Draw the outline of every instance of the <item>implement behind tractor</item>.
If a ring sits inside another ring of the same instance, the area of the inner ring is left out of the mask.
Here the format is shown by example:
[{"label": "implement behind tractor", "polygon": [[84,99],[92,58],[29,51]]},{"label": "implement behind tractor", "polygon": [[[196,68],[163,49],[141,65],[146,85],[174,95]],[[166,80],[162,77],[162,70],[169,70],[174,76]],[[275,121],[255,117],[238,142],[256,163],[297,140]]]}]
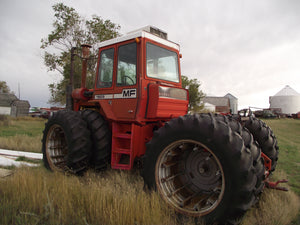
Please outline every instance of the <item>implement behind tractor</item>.
[{"label": "implement behind tractor", "polygon": [[[80,88],[71,90],[72,83],[68,90],[73,92],[69,96],[67,110],[58,111],[46,122],[43,139],[43,153],[45,166],[50,170],[65,171],[75,174],[83,174],[89,167],[101,172],[109,167],[113,169],[131,170],[135,166],[141,169],[141,174],[147,187],[158,191],[163,199],[179,213],[189,216],[202,218],[208,223],[218,222],[238,223],[244,214],[257,200],[265,185],[267,177],[276,167],[278,151],[276,138],[270,128],[260,120],[250,117],[243,125],[231,117],[211,114],[187,115],[189,99],[188,91],[182,88],[180,68],[180,50],[179,45],[168,40],[166,33],[156,28],[149,26],[117,38],[100,43],[95,84],[93,89],[86,89],[86,71],[90,45],[82,45],[82,80]],[[74,48],[70,57],[74,59]],[[267,184],[275,187],[275,184],[268,182]]]}]

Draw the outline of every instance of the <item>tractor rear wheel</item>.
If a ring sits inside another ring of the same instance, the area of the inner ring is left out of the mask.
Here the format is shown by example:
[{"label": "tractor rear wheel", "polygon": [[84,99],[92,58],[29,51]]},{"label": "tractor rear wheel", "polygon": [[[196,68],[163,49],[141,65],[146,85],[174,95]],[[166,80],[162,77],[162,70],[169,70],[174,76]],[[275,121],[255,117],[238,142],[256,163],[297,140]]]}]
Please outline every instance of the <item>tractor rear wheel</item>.
[{"label": "tractor rear wheel", "polygon": [[258,143],[262,150],[262,152],[272,160],[272,163],[271,172],[275,170],[277,164],[278,156],[278,152],[279,148],[277,144],[277,140],[273,132],[269,126],[268,126],[262,121],[254,117],[250,117],[248,121],[245,123],[245,127],[251,132],[254,138]]},{"label": "tractor rear wheel", "polygon": [[87,127],[86,123],[81,117],[79,113],[73,111],[64,110],[54,113],[49,119],[45,126],[43,134],[42,144],[43,160],[45,167],[53,171],[61,171],[68,172],[80,175],[87,169],[90,156],[90,148],[91,144],[90,137],[90,133]]},{"label": "tractor rear wheel", "polygon": [[244,127],[235,119],[230,115],[230,116],[221,115],[219,114],[215,114],[216,118],[217,119],[229,125],[232,130],[232,131],[236,132],[243,138],[244,144],[251,152],[253,160],[253,166],[255,169],[256,174],[257,178],[256,185],[256,190],[255,192],[258,200],[259,195],[261,194],[264,187],[265,174],[265,170],[263,158],[261,156],[261,149],[258,144],[254,139],[252,135],[249,130],[245,127]]},{"label": "tractor rear wheel", "polygon": [[188,115],[171,120],[154,133],[152,140],[148,143],[143,166],[142,174],[145,184],[150,188],[157,189],[160,194],[165,201],[178,212],[184,215],[203,218],[209,224],[216,222],[227,223],[225,222],[239,220],[244,214],[253,204],[255,200],[254,191],[255,193],[256,176],[252,163],[253,159],[250,151],[245,147],[242,139],[236,132],[232,132],[231,128],[223,122],[216,120],[214,115],[209,114],[199,115]]},{"label": "tractor rear wheel", "polygon": [[93,168],[97,171],[99,171],[107,169],[108,165],[110,164],[111,146],[111,132],[105,120],[98,112],[91,110],[86,109],[81,112],[82,117],[86,122],[91,133],[92,145],[92,154],[90,163]]}]

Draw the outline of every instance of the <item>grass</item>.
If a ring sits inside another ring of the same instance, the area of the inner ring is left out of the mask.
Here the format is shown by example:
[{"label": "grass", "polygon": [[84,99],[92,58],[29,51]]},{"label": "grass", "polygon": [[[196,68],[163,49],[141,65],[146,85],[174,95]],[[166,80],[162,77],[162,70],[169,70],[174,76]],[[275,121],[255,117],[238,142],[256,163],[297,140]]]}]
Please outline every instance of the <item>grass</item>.
[{"label": "grass", "polygon": [[51,173],[42,168],[22,168],[15,171],[14,175],[7,178],[1,181],[0,196],[0,211],[7,216],[0,217],[0,224],[176,224],[174,213],[172,210],[168,209],[156,192],[148,193],[143,191],[143,182],[140,176],[136,174],[116,171],[109,171],[104,174],[87,173],[84,177],[66,176],[59,173]]},{"label": "grass", "polygon": [[271,120],[264,120],[272,129],[278,141],[279,149],[279,158],[277,166],[277,169],[285,171],[287,173],[287,177],[289,181],[289,185],[293,191],[295,191],[300,197],[300,120],[288,119],[277,119]]},{"label": "grass", "polygon": [[[183,222],[178,220],[174,211],[166,206],[156,192],[143,192],[143,180],[136,172],[116,171],[111,170],[104,173],[97,174],[90,171],[83,177],[67,176],[63,174],[49,172],[44,167],[28,168],[14,168],[14,175],[0,179],[0,213],[5,216],[0,217],[0,224],[119,224],[195,224],[192,219]],[[300,133],[300,120],[282,119],[278,120],[264,120],[272,128],[277,138],[280,150],[277,168],[273,175],[272,180],[289,179],[289,184],[285,187],[290,187],[291,191],[287,192],[265,189],[257,206],[248,211],[242,224],[247,225],[253,224],[266,225],[292,225],[300,224],[300,215],[299,211],[300,205],[300,181],[299,177],[300,171]],[[26,121],[29,130],[33,120]],[[44,120],[40,122],[40,132],[42,132]],[[11,121],[11,126],[17,126]]]},{"label": "grass", "polygon": [[[295,192],[291,191],[286,192],[269,189],[264,189],[257,206],[248,211],[242,224],[243,225],[251,225],[255,224],[262,225],[299,225],[300,213],[300,199]],[[275,172],[273,176],[275,180],[282,179],[287,179],[287,175],[282,171],[278,169]],[[287,184],[282,184],[280,186],[289,187]]]},{"label": "grass", "polygon": [[299,224],[299,220],[297,221],[294,219],[292,222],[291,219],[296,217],[299,212],[299,198],[294,192],[290,192],[286,193],[274,190],[268,189],[262,195],[257,207],[249,211],[246,215],[242,225],[251,225],[255,224],[260,225],[282,225],[295,224],[295,225]]},{"label": "grass", "polygon": [[41,145],[42,133],[44,126],[45,120],[40,118],[25,117],[17,118],[9,117],[0,118],[0,148],[12,150],[35,152],[41,153]]},{"label": "grass", "polygon": [[42,162],[42,160],[38,159],[34,159],[28,158],[24,156],[22,156],[18,157],[15,161],[18,161],[31,163],[36,164],[41,164]]},{"label": "grass", "polygon": [[[84,177],[67,176],[60,173],[53,173],[48,171],[42,167],[37,168],[19,168],[15,170],[13,175],[0,180],[0,211],[4,216],[0,217],[0,224],[104,224],[108,225],[137,224],[183,224],[190,225],[195,224],[191,218],[183,223],[177,219],[175,212],[171,209],[169,209],[156,192],[143,192],[143,182],[141,177],[135,172],[128,172],[112,170],[99,174],[89,171]],[[299,199],[294,192],[282,192],[266,189],[262,195],[258,205],[247,213],[242,224],[247,225],[257,224],[264,225],[284,225],[291,224],[291,218],[295,218],[299,209]]]}]

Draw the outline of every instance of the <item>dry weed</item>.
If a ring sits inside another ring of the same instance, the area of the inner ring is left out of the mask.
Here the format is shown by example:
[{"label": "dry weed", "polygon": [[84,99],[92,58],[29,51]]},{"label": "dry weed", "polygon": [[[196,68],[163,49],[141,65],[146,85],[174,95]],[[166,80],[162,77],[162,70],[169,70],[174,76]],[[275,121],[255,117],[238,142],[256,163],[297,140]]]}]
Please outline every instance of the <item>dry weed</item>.
[{"label": "dry weed", "polygon": [[[277,190],[269,189],[265,189],[263,193],[257,206],[250,210],[246,215],[243,225],[251,225],[255,224],[260,225],[285,225],[289,224],[296,218],[300,211],[300,201],[299,197],[294,192],[290,190],[287,192]],[[283,172],[277,170],[274,176],[273,180],[283,179],[287,179],[287,175]],[[288,184],[280,184],[280,186],[288,187]]]},{"label": "dry weed", "polygon": [[0,219],[0,224],[17,224],[20,220],[24,224],[38,223],[41,224],[176,224],[176,222],[173,211],[167,208],[156,192],[147,193],[143,191],[143,183],[140,177],[126,172],[113,171],[106,173],[102,176],[99,174],[89,173],[83,177],[66,176],[59,173],[51,173],[42,169],[23,168],[15,171],[14,175],[0,182],[0,209],[6,216]]},{"label": "dry weed", "polygon": [[18,135],[6,137],[0,137],[0,148],[5,149],[15,150],[22,151],[35,152],[40,153],[42,148],[42,142],[41,144],[42,134],[38,135],[40,136],[33,136],[33,137],[26,135]]},{"label": "dry weed", "polygon": [[[95,174],[94,172],[87,172],[85,176],[81,177],[70,176],[59,173],[52,173],[41,167],[37,168],[24,168],[16,169],[13,176],[0,180],[0,210],[4,216],[0,217],[0,224],[103,224],[107,225],[148,224],[150,225],[155,224],[196,224],[193,220],[183,221],[178,219],[174,211],[166,206],[157,193],[143,191],[143,182],[141,177],[134,172],[122,171],[108,171],[104,173]],[[259,225],[290,224],[299,211],[299,198],[292,192],[283,192],[266,189],[262,195],[258,206],[248,212],[243,222],[243,225],[255,224]]]}]

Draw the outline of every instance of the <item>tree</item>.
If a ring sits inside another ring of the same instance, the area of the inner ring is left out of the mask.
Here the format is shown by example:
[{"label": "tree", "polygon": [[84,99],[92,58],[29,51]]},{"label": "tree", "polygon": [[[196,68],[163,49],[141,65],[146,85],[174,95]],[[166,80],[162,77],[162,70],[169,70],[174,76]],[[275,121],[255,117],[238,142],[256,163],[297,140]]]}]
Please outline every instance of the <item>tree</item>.
[{"label": "tree", "polygon": [[12,92],[11,91],[6,82],[4,81],[0,81],[0,93],[14,93]]},{"label": "tree", "polygon": [[[89,20],[83,18],[76,12],[74,8],[66,6],[62,3],[58,3],[52,6],[55,13],[55,19],[53,23],[53,31],[48,36],[48,37],[41,40],[41,49],[45,50],[43,55],[44,63],[50,72],[51,71],[58,72],[62,77],[60,81],[49,84],[51,95],[50,103],[56,103],[65,104],[65,87],[69,82],[70,74],[71,48],[76,47],[80,53],[81,44],[89,44],[94,46],[91,50],[91,56],[88,62],[87,81],[87,87],[91,89],[96,73],[96,62],[97,50],[94,44],[119,36],[118,30],[120,29],[120,26],[108,20],[104,20],[100,17],[95,15]],[[81,61],[79,57],[75,57],[74,68],[74,87],[76,88],[80,86],[81,68]]]},{"label": "tree", "polygon": [[201,85],[201,83],[196,79],[190,79],[186,76],[183,76],[182,74],[182,87],[188,90],[189,92],[189,106],[188,110],[192,112],[196,112],[202,109],[204,105],[200,104],[201,100],[201,99],[205,97],[205,94],[201,91],[203,90],[199,90],[199,88]]}]

